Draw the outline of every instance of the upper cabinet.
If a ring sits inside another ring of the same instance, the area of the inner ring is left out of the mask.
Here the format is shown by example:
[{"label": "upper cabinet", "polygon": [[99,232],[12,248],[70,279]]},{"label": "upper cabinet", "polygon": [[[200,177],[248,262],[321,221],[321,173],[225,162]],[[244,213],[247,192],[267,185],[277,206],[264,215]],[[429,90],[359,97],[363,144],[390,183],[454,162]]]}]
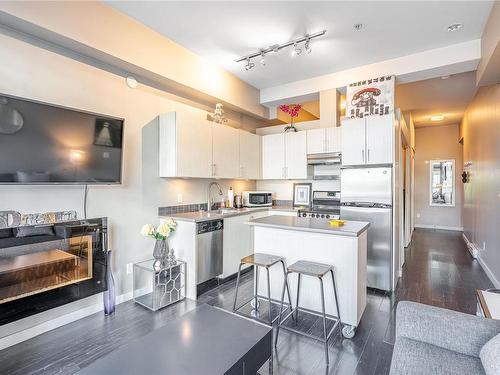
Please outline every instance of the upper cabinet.
[{"label": "upper cabinet", "polygon": [[317,129],[307,130],[307,154],[316,154],[337,152],[341,152],[341,127],[329,127],[327,128],[323,128]]},{"label": "upper cabinet", "polygon": [[181,111],[171,112],[158,116],[159,160],[159,177],[219,178],[238,179],[236,178],[255,179],[260,178],[260,136],[246,132],[224,125],[211,122],[206,119],[206,112],[193,108],[186,108]]},{"label": "upper cabinet", "polygon": [[346,119],[342,121],[341,143],[342,155],[342,165],[389,164],[393,163],[393,136],[394,118],[392,114],[381,116],[370,116],[363,118]]},{"label": "upper cabinet", "polygon": [[212,145],[213,155],[212,159],[213,167],[213,177],[222,178],[239,178],[239,159],[240,155],[239,150],[239,130],[231,127],[215,123],[210,123],[212,127]]},{"label": "upper cabinet", "polygon": [[306,132],[296,132],[294,133],[285,133],[266,135],[262,137],[262,179],[308,179],[307,158],[307,141]]},{"label": "upper cabinet", "polygon": [[257,135],[241,130],[239,130],[239,177],[246,179],[261,179],[261,136]]},{"label": "upper cabinet", "polygon": [[283,133],[279,134],[275,134],[262,136],[262,179],[285,179],[285,138]]},{"label": "upper cabinet", "polygon": [[175,112],[170,112],[159,116],[159,177],[192,177],[207,178],[212,177],[213,172],[212,159],[212,123],[206,120],[206,114],[199,110],[193,108]]}]

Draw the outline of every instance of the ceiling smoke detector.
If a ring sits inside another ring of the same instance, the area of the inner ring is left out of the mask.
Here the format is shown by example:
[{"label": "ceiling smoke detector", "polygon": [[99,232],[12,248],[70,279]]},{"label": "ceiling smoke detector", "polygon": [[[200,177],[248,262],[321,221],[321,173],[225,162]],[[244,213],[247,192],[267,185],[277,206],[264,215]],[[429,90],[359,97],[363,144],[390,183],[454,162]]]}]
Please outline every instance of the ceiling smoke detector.
[{"label": "ceiling smoke detector", "polygon": [[134,89],[138,87],[138,82],[134,77],[130,76],[129,76],[127,77],[126,78],[126,83],[129,88]]},{"label": "ceiling smoke detector", "polygon": [[447,27],[447,31],[450,32],[457,31],[463,27],[464,26],[460,23],[456,23],[454,24],[453,24]]},{"label": "ceiling smoke detector", "polygon": [[363,24],[361,23],[356,23],[358,24],[354,24],[353,27],[356,31],[360,31],[363,27]]}]

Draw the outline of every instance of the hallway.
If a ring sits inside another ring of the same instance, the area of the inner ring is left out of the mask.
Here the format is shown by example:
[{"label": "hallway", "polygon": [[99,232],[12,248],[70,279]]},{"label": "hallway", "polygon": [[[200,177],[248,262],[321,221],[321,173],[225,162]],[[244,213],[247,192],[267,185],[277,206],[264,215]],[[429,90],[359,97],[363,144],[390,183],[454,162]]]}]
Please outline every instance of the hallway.
[{"label": "hallway", "polygon": [[[356,335],[352,340],[337,338],[330,341],[330,368],[325,368],[323,347],[320,342],[285,332],[280,333],[280,340],[275,358],[275,374],[388,374],[394,341],[395,304],[401,300],[410,300],[475,314],[475,289],[492,287],[491,283],[477,262],[471,259],[459,232],[452,232],[417,229],[414,233],[412,242],[407,251],[406,263],[396,292],[391,296],[369,292],[368,303]],[[118,306],[114,316],[107,318],[100,312],[11,347],[0,352],[0,374],[73,374],[93,361],[134,339],[141,337],[189,311],[201,303],[206,303],[230,310],[233,302],[235,281],[233,280],[203,295],[198,302],[187,300],[155,313],[129,301]],[[242,294],[251,295],[253,280],[252,273],[243,276]],[[307,318],[303,324],[308,326],[310,333],[318,334],[322,329],[316,318]],[[263,366],[262,373],[267,374],[267,366]]]}]

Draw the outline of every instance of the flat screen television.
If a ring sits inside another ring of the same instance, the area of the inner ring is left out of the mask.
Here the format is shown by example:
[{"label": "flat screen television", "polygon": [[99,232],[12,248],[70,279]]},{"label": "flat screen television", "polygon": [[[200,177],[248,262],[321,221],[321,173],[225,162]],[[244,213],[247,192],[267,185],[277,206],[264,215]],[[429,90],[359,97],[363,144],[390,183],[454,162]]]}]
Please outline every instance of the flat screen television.
[{"label": "flat screen television", "polygon": [[6,95],[0,94],[0,184],[116,184],[121,183],[124,120],[119,118],[75,110]]}]

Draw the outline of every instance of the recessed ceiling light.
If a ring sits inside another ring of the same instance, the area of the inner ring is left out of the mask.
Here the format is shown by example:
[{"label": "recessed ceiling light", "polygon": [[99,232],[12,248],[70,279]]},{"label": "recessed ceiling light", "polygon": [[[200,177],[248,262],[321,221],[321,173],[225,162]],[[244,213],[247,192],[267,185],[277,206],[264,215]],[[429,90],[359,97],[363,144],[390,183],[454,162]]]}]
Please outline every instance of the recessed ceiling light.
[{"label": "recessed ceiling light", "polygon": [[358,24],[354,24],[353,27],[356,31],[360,31],[363,27],[363,24],[361,23],[356,23]]},{"label": "recessed ceiling light", "polygon": [[439,115],[434,115],[430,117],[430,120],[434,122],[441,121],[445,118],[445,116],[441,114]]},{"label": "recessed ceiling light", "polygon": [[126,83],[128,87],[134,89],[138,87],[138,82],[134,77],[130,76],[129,76],[127,77],[126,78]]},{"label": "recessed ceiling light", "polygon": [[447,31],[450,32],[456,31],[462,28],[464,26],[460,23],[456,23],[454,24],[453,24],[447,27]]}]

